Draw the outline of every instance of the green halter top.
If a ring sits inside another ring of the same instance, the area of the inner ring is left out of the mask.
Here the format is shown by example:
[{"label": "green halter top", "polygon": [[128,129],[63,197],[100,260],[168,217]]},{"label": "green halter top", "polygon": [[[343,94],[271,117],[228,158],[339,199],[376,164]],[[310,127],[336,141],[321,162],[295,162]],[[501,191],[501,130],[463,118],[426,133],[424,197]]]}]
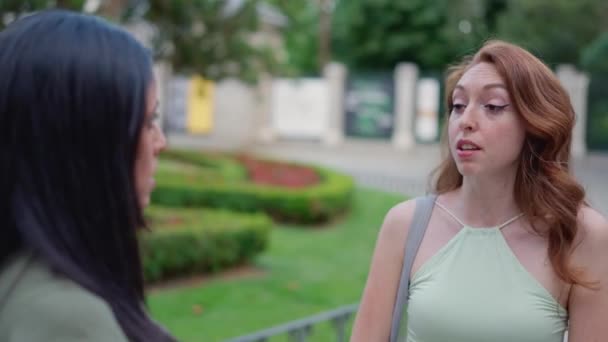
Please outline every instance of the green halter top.
[{"label": "green halter top", "polygon": [[412,276],[408,309],[407,342],[562,342],[567,328],[568,313],[554,298],[522,265],[513,253],[502,235],[501,229],[520,217],[520,215],[497,227],[485,228],[473,228],[463,223],[441,204],[435,203],[464,227]]}]

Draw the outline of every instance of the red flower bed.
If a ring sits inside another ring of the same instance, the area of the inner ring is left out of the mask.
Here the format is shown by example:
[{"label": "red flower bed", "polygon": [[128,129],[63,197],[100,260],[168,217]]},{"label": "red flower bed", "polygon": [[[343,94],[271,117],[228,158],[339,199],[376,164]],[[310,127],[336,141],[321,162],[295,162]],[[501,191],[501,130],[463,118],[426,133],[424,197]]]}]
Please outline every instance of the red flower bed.
[{"label": "red flower bed", "polygon": [[239,156],[238,160],[244,165],[247,170],[250,181],[254,183],[292,188],[301,188],[317,184],[320,181],[319,176],[315,170],[308,167],[271,161],[267,161],[255,159],[249,156]]}]

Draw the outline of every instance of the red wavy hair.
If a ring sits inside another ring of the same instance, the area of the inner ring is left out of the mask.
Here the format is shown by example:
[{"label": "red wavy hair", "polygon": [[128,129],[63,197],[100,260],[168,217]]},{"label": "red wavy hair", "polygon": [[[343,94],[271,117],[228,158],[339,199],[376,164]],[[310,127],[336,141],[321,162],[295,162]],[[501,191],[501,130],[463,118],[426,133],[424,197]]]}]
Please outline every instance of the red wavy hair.
[{"label": "red wavy hair", "polygon": [[[495,40],[487,42],[473,57],[468,57],[460,64],[449,69],[446,80],[446,107],[450,116],[453,107],[452,96],[456,83],[468,69],[479,63],[485,62],[493,64],[504,82],[512,100],[512,104],[524,121],[526,129],[526,139],[521,154],[515,182],[514,195],[516,203],[529,220],[534,230],[548,239],[548,256],[557,275],[567,283],[589,285],[582,277],[581,271],[569,265],[575,237],[578,231],[577,216],[580,207],[585,204],[585,193],[583,188],[573,177],[570,170],[570,148],[575,119],[575,114],[568,94],[552,71],[531,53],[513,44]],[[447,145],[447,123],[443,133],[442,144],[445,158],[434,172],[433,191],[438,194],[458,189],[462,184],[462,176],[459,172]],[[547,227],[542,231],[537,227]]]}]

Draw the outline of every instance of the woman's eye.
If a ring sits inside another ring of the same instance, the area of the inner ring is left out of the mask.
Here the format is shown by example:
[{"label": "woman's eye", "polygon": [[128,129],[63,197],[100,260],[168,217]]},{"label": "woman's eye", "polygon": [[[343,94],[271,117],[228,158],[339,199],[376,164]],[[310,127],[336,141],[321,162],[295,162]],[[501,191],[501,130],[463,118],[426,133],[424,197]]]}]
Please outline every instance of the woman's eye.
[{"label": "woman's eye", "polygon": [[498,105],[488,104],[484,106],[489,112],[494,113],[501,113],[506,108],[510,105],[508,104],[502,105]]},{"label": "woman's eye", "polygon": [[466,105],[457,103],[456,103],[452,105],[452,111],[458,113],[462,113],[466,107]]}]

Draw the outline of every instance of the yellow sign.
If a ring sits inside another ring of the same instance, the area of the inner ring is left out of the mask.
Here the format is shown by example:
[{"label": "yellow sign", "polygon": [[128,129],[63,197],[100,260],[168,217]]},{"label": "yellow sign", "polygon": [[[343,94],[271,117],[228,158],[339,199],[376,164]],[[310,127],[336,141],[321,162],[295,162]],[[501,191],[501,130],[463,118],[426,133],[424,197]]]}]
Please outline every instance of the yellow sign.
[{"label": "yellow sign", "polygon": [[189,133],[198,134],[203,134],[210,133],[213,127],[213,109],[214,87],[214,82],[203,78],[197,75],[191,78],[189,88],[188,100],[187,123],[186,128]]}]

